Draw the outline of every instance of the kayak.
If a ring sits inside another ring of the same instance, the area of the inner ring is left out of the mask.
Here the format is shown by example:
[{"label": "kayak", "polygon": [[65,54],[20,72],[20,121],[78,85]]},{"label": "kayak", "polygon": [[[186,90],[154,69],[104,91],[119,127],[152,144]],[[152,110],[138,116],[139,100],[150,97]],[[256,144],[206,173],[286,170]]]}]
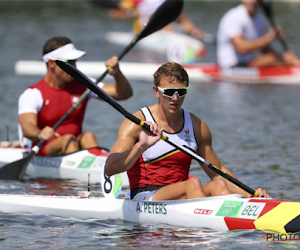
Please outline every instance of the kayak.
[{"label": "kayak", "polygon": [[[205,57],[207,52],[204,44],[199,40],[195,38],[188,35],[176,32],[168,31],[164,30],[160,30],[141,40],[136,46],[145,50],[162,54],[166,54],[169,59],[174,59],[175,54],[181,53],[181,55],[179,59],[181,63],[189,63],[193,62],[197,58],[201,58]],[[121,45],[124,47],[131,43],[135,35],[131,32],[108,32],[105,36],[105,40],[111,43]]]},{"label": "kayak", "polygon": [[[269,67],[262,68],[246,67],[240,67],[224,69],[213,63],[198,63],[191,65],[183,65],[189,75],[190,81],[195,83],[222,82],[229,82],[245,84],[269,84],[292,85],[300,85],[300,66],[291,66]],[[120,66],[123,73],[130,79],[153,81],[153,74],[161,64],[157,63],[148,63],[120,62]],[[21,75],[43,75],[47,72],[43,61],[18,61],[15,65],[15,73]],[[104,62],[87,62],[79,61],[77,64],[78,69],[88,76],[98,77],[103,72],[106,70]]]},{"label": "kayak", "polygon": [[[88,175],[90,175],[90,184],[100,183],[102,173],[107,157],[109,154],[108,150],[101,148],[89,148],[91,149],[86,149],[73,153],[60,156],[34,156],[30,162],[25,173],[30,178],[37,178],[60,179],[72,179],[87,183],[88,181]],[[12,146],[6,147],[0,147],[0,168],[7,164],[24,158],[29,152],[29,148],[16,147]],[[129,187],[129,182],[127,174],[125,172],[121,174],[122,176],[122,187]]]},{"label": "kayak", "polygon": [[241,230],[249,230],[256,229],[264,232],[279,233],[295,233],[300,231],[300,203],[283,200],[263,198],[244,198],[240,195],[234,194],[230,195],[186,200],[158,201],[136,201],[126,197],[112,199],[101,197],[84,198],[75,196],[47,196],[25,195],[16,195],[0,194],[0,211],[11,213],[30,213],[40,215],[44,215],[84,219],[95,219],[104,220],[108,219],[119,220],[143,224],[166,224],[178,227],[207,228],[218,231]]},{"label": "kayak", "polygon": [[208,64],[204,65],[198,64],[184,66],[187,71],[197,70],[201,70],[206,77],[206,80],[220,82],[228,82],[250,84],[269,84],[292,85],[300,85],[300,66],[288,66],[266,67],[260,67],[262,68],[254,67],[242,67],[226,68],[222,68],[215,64]]}]

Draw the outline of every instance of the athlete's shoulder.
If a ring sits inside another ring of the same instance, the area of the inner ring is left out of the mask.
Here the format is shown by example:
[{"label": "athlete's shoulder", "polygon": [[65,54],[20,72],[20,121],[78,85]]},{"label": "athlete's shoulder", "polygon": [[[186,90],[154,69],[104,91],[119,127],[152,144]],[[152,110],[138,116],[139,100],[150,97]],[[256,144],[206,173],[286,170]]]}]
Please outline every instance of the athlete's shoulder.
[{"label": "athlete's shoulder", "polygon": [[238,19],[239,18],[244,16],[244,14],[246,14],[244,10],[244,6],[240,5],[239,5],[235,7],[230,9],[225,13],[221,19],[222,22],[226,22]]},{"label": "athlete's shoulder", "polygon": [[29,89],[35,89],[35,88],[39,89],[43,88],[43,87],[46,83],[44,79],[45,78],[42,79],[38,82],[30,86]]},{"label": "athlete's shoulder", "polygon": [[190,113],[192,122],[193,124],[193,126],[195,130],[196,131],[200,132],[200,133],[204,131],[209,130],[209,128],[206,122],[202,119],[198,117],[192,113]]},{"label": "athlete's shoulder", "polygon": [[192,113],[186,110],[184,111],[189,112],[190,115],[193,123],[199,123],[203,120]]}]

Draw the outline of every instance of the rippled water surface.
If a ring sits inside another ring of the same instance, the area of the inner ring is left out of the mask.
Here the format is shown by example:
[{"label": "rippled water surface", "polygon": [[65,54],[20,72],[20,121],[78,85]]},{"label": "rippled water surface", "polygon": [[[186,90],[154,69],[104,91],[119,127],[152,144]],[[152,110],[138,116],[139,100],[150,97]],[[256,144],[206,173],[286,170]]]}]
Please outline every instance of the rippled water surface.
[{"label": "rippled water surface", "polygon": [[[183,107],[189,110],[206,121],[210,128],[213,136],[213,146],[222,162],[236,174],[240,180],[254,189],[260,186],[266,188],[273,197],[300,201],[299,175],[300,127],[300,86],[245,85],[229,83],[204,83],[192,82]],[[70,36],[78,49],[87,51],[84,61],[103,61],[114,55],[119,54],[123,47],[106,43],[104,34],[109,31],[130,31],[131,27],[130,21],[119,21],[108,19],[107,9],[98,7],[87,1],[0,1],[0,135],[0,140],[7,140],[6,126],[9,126],[9,140],[17,140],[17,103],[19,95],[29,86],[38,81],[42,77],[15,75],[14,64],[19,60],[41,60],[42,46],[49,37],[60,35]],[[298,242],[266,242],[265,234],[255,231],[218,232],[202,228],[175,228],[170,226],[144,225],[111,220],[83,220],[24,214],[12,214],[0,213],[0,249],[83,249],[120,248],[131,249],[135,248],[146,249],[269,249],[296,248],[300,246]],[[93,100],[89,103],[84,123],[84,130],[90,130],[95,133],[102,146],[110,148],[116,139],[118,128],[123,119],[121,115],[106,103]],[[84,188],[84,184],[76,182],[38,179],[21,181],[0,181],[0,193],[54,195],[73,195]],[[216,33],[218,21],[224,12],[229,8],[236,5],[239,1],[209,2],[186,1],[185,8],[187,14],[200,26],[212,34]],[[300,56],[298,14],[300,10],[300,3],[276,2],[274,6],[275,19],[284,29],[289,46]],[[130,112],[134,112],[140,108],[155,103],[156,99],[152,92],[152,82],[131,80],[135,95],[129,100],[119,103]],[[153,55],[134,48],[123,60],[128,61],[139,61],[155,57],[161,60],[166,60],[160,55]],[[207,45],[208,55],[204,62],[215,62],[215,46]],[[191,174],[198,176],[205,183],[208,179],[203,171],[194,163],[195,170]],[[91,189],[94,196],[100,196],[100,185],[93,185]],[[280,45],[275,43],[275,47],[280,49]]]}]

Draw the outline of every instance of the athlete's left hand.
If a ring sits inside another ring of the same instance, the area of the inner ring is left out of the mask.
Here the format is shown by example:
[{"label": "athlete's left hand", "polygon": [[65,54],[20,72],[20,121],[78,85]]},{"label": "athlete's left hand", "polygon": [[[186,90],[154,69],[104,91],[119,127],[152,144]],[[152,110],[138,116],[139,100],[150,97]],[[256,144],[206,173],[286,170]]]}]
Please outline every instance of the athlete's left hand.
[{"label": "athlete's left hand", "polygon": [[105,65],[108,70],[108,72],[110,75],[114,75],[119,72],[119,64],[118,57],[114,56],[112,57],[105,62]]}]

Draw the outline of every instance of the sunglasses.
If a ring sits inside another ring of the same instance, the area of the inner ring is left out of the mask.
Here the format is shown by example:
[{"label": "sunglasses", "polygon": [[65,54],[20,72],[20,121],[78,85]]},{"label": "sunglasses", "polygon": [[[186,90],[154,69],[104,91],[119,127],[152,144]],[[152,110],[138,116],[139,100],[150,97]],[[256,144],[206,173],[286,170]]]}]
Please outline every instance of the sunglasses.
[{"label": "sunglasses", "polygon": [[66,62],[72,65],[75,65],[77,60],[77,59],[73,60],[63,60]]},{"label": "sunglasses", "polygon": [[175,96],[176,92],[179,98],[184,96],[186,95],[188,91],[188,87],[171,88],[163,88],[157,87],[159,91],[160,91],[162,95],[166,97],[173,98]]}]

